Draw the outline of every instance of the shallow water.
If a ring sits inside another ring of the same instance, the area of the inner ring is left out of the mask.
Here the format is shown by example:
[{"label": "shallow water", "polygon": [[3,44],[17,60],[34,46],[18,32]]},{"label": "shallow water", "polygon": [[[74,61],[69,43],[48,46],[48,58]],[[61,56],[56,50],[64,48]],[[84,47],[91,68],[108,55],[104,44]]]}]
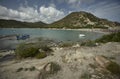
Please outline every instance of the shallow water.
[{"label": "shallow water", "polygon": [[[26,34],[30,35],[30,39],[41,37],[50,39],[58,41],[70,41],[74,42],[79,41],[91,40],[95,40],[95,39],[99,38],[105,34],[101,33],[89,32],[74,30],[54,30],[48,29],[32,28],[1,28],[0,31],[0,35],[16,35],[14,34],[21,35]],[[12,39],[0,39],[0,48],[10,48],[14,45],[21,43],[22,42],[15,39],[11,38]],[[85,35],[84,37],[80,37],[79,34],[83,34]]]}]

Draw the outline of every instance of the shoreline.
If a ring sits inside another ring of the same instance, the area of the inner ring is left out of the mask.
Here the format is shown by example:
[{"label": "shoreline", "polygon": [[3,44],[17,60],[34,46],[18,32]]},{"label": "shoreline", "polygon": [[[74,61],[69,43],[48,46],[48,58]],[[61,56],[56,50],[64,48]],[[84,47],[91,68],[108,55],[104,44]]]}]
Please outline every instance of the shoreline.
[{"label": "shoreline", "polygon": [[[110,34],[110,32],[108,32],[108,29],[84,29],[86,28],[80,29],[63,29],[53,28],[49,28],[47,29],[54,30],[69,30],[80,31],[93,32],[102,33],[106,34]],[[44,27],[44,29],[45,29],[45,28]]]},{"label": "shoreline", "polygon": [[[75,79],[77,79],[85,73],[88,74],[92,75],[90,76],[92,77],[93,75],[96,76],[95,78],[91,78],[92,79],[98,79],[97,77],[101,77],[101,79],[109,78],[114,79],[119,79],[117,76],[113,74],[109,74],[107,70],[106,70],[102,67],[98,65],[93,64],[98,62],[94,60],[97,56],[106,56],[104,57],[110,58],[110,57],[112,58],[108,60],[112,60],[119,64],[120,64],[120,60],[119,62],[120,56],[120,48],[119,50],[120,44],[118,43],[114,42],[110,42],[96,47],[93,47],[91,50],[91,47],[76,47],[60,48],[55,48],[53,52],[51,53],[54,54],[46,57],[47,58],[39,59],[31,58],[20,60],[16,60],[14,57],[14,51],[10,51],[2,52],[4,57],[3,56],[3,60],[1,57],[0,68],[1,66],[0,73],[0,79],[14,79],[18,78],[19,79],[40,79],[42,78],[38,78],[38,76],[42,70],[46,65],[47,63],[51,62],[55,62],[55,63],[59,64],[62,69],[54,75],[47,77],[50,79],[73,79],[75,76],[73,75],[76,75],[76,77]],[[35,67],[35,70],[31,71],[28,69],[32,67]],[[106,74],[102,73],[103,68],[105,71],[103,72],[107,72]],[[24,68],[20,71],[17,70],[21,68]],[[104,76],[99,75],[99,73],[103,75]],[[92,67],[96,67],[95,69]],[[89,70],[89,72],[85,72]],[[98,71],[96,70],[101,69]],[[66,75],[61,75],[64,74]],[[109,49],[109,53],[108,51]],[[113,58],[115,59],[112,59]],[[26,69],[28,70],[25,70]]]},{"label": "shoreline", "polygon": [[[105,29],[96,29],[98,28],[94,29],[84,28],[78,29],[74,29],[66,28],[68,29],[64,28],[18,28],[21,29],[42,29],[55,30],[67,30],[80,31],[93,32],[100,33],[109,34],[113,31],[115,30]],[[17,28],[0,28],[1,29],[19,29]]]}]

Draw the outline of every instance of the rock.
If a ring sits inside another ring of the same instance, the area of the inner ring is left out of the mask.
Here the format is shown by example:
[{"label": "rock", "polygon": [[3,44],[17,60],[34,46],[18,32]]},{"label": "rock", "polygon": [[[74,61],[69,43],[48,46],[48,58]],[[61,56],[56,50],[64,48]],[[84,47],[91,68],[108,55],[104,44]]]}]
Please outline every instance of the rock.
[{"label": "rock", "polygon": [[111,61],[106,58],[107,57],[101,56],[96,56],[95,59],[96,61],[101,67],[106,68],[110,62]]},{"label": "rock", "polygon": [[78,44],[74,45],[71,47],[80,47],[80,45]]},{"label": "rock", "polygon": [[48,63],[47,63],[41,71],[38,76],[38,79],[46,79],[46,77],[50,77],[49,76],[54,74],[58,72],[59,71],[61,67],[56,63],[52,62]]},{"label": "rock", "polygon": [[105,69],[106,69],[112,73],[119,76],[120,78],[120,65],[115,62],[108,60],[106,57],[102,56],[96,56],[95,59],[98,64]]},{"label": "rock", "polygon": [[52,70],[51,67],[51,63],[49,63],[45,65],[44,69],[46,72],[50,72]]},{"label": "rock", "polygon": [[52,62],[48,63],[44,66],[43,71],[48,73],[53,74],[59,71],[61,67],[56,63]]}]

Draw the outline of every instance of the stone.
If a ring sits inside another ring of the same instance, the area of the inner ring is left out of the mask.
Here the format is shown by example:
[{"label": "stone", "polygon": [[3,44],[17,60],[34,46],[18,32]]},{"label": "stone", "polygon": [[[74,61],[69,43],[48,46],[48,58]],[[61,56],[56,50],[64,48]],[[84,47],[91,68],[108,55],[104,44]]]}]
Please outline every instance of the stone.
[{"label": "stone", "polygon": [[111,61],[106,58],[107,57],[102,56],[98,55],[100,56],[96,56],[95,59],[95,60],[101,67],[106,68],[110,62]]},{"label": "stone", "polygon": [[50,72],[51,70],[51,63],[49,63],[45,65],[44,69],[46,72]]}]

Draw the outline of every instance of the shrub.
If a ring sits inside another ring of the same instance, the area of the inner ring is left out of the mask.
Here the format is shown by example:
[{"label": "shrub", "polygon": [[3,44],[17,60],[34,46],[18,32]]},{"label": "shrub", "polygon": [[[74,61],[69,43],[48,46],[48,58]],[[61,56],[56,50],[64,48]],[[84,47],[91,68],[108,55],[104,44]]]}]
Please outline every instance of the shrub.
[{"label": "shrub", "polygon": [[[61,68],[62,67],[58,64],[53,62],[49,62],[51,63],[47,63],[41,72],[38,78],[41,79],[48,79],[46,78],[58,72]],[[48,71],[45,70],[48,64],[52,64],[50,66],[50,70]]]},{"label": "shrub", "polygon": [[46,52],[52,52],[54,50],[50,49],[50,47],[46,46],[42,46],[41,49]]},{"label": "shrub", "polygon": [[91,75],[88,73],[86,72],[82,74],[80,79],[91,79]]},{"label": "shrub", "polygon": [[120,32],[116,33],[113,33],[108,35],[104,35],[104,36],[96,40],[96,42],[100,42],[104,43],[111,42],[120,42]]},{"label": "shrub", "polygon": [[15,53],[17,58],[22,58],[33,57],[40,58],[38,59],[46,57],[48,55],[50,55],[53,50],[51,49],[49,48],[51,47],[45,46],[36,46],[36,44],[33,45],[29,44],[21,44],[16,48]]},{"label": "shrub", "polygon": [[66,43],[62,43],[58,46],[63,47],[69,47],[73,46],[73,43],[65,42]]},{"label": "shrub", "polygon": [[52,62],[51,63],[51,70],[52,68],[51,74],[57,73],[61,68],[59,64]]},{"label": "shrub", "polygon": [[118,75],[120,75],[120,65],[119,65],[116,63],[111,61],[111,63],[105,68],[107,69],[112,73]]},{"label": "shrub", "polygon": [[0,53],[0,57],[3,57],[2,53],[1,55]]},{"label": "shrub", "polygon": [[24,68],[24,71],[28,71],[29,68]]},{"label": "shrub", "polygon": [[34,71],[36,68],[33,66],[29,68],[30,71]]},{"label": "shrub", "polygon": [[38,53],[35,57],[39,59],[44,58],[48,55],[45,54],[47,53],[42,52]]},{"label": "shrub", "polygon": [[18,68],[16,72],[19,72],[23,70],[22,66],[21,68]]},{"label": "shrub", "polygon": [[83,42],[82,41],[81,46],[88,46],[92,47],[96,46],[96,43],[93,41],[85,41],[87,42]]},{"label": "shrub", "polygon": [[20,45],[16,48],[15,53],[18,58],[22,58],[33,57],[39,52],[39,48],[33,47],[34,46],[30,46],[23,44],[25,45],[22,44]]}]

